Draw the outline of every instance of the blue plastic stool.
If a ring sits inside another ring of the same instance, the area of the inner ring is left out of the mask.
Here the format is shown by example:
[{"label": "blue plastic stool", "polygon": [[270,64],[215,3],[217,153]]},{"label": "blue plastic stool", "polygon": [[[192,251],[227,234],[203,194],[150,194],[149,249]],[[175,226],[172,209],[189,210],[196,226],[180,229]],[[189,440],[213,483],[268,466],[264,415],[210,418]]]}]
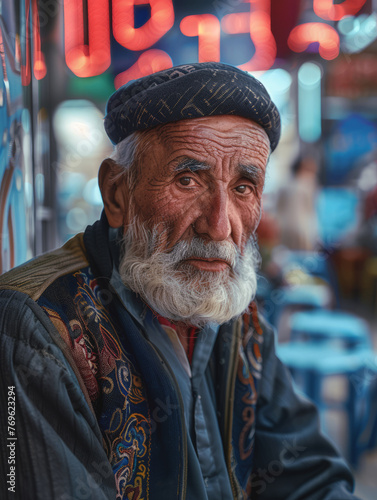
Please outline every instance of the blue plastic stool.
[{"label": "blue plastic stool", "polygon": [[313,341],[336,341],[343,342],[346,348],[353,348],[356,346],[370,347],[370,335],[367,323],[363,320],[351,314],[339,311],[325,310],[314,310],[310,311],[299,312],[292,314],[290,318],[291,332],[291,341],[306,339]]},{"label": "blue plastic stool", "polygon": [[[290,370],[297,384],[301,378],[302,383],[297,385],[315,403],[322,414],[324,410],[334,408],[344,410],[347,416],[349,433],[348,442],[347,457],[350,463],[356,468],[360,455],[364,450],[359,445],[359,440],[367,421],[370,402],[370,380],[364,377],[364,371],[367,367],[376,362],[376,357],[370,349],[364,346],[358,346],[351,350],[316,341],[310,342],[289,342],[277,346],[277,354]],[[345,401],[337,403],[325,401],[322,395],[323,384],[326,378],[337,375],[347,377],[348,396]]]},{"label": "blue plastic stool", "polygon": [[277,327],[281,315],[284,309],[290,306],[299,306],[306,309],[310,309],[325,308],[330,306],[332,298],[331,291],[329,287],[325,285],[318,285],[311,284],[307,285],[299,285],[286,287],[274,290],[271,294],[269,299],[274,306],[273,313],[269,319],[273,325]]}]

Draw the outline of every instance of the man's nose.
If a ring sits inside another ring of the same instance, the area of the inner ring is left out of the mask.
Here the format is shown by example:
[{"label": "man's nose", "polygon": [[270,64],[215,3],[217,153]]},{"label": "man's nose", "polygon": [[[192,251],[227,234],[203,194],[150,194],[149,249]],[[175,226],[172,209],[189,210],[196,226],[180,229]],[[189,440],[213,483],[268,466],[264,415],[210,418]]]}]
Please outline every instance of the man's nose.
[{"label": "man's nose", "polygon": [[209,239],[215,241],[223,241],[229,238],[232,232],[231,217],[232,208],[227,191],[218,189],[216,193],[210,194],[207,202],[203,205],[201,214],[194,223],[194,229],[198,235],[205,236]]}]

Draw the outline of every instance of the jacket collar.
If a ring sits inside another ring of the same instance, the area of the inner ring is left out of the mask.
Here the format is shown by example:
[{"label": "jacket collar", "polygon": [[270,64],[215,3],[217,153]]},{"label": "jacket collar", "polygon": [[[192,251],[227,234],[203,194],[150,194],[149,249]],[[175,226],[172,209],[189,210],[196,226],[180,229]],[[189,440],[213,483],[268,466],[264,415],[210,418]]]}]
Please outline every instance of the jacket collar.
[{"label": "jacket collar", "polygon": [[110,227],[103,209],[100,220],[96,221],[93,225],[87,227],[84,233],[84,242],[87,252],[88,260],[96,275],[110,279],[111,277],[113,267],[113,263],[109,245],[109,229]]}]

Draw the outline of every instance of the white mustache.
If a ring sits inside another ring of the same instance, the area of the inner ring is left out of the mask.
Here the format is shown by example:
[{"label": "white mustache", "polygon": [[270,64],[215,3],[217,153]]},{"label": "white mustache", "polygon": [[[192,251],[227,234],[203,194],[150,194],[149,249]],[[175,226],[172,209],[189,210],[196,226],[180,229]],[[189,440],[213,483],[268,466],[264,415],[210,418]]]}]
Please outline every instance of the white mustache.
[{"label": "white mustache", "polygon": [[231,268],[234,268],[240,255],[240,252],[235,244],[228,241],[224,242],[213,242],[215,241],[206,242],[200,238],[196,237],[189,242],[186,241],[178,242],[169,253],[170,257],[172,263],[176,262],[177,264],[181,261],[194,258],[209,259],[216,259],[223,260],[228,263]]}]

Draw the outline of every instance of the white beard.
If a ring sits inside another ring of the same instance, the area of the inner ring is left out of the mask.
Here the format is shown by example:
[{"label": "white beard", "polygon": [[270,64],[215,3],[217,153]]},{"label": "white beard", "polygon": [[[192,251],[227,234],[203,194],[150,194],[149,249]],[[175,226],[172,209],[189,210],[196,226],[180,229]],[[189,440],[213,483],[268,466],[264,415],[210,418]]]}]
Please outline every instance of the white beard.
[{"label": "white beard", "polygon": [[[211,321],[222,324],[243,313],[255,296],[257,284],[256,270],[260,263],[260,256],[253,237],[249,240],[242,255],[236,246],[230,242],[207,242],[197,237],[190,242],[180,241],[169,251],[161,250],[166,233],[159,234],[156,227],[152,232],[135,219],[128,227],[123,239],[124,251],[119,267],[119,273],[124,284],[140,296],[152,309],[165,318],[200,327]],[[193,257],[225,259],[231,266],[223,271],[213,272],[200,270],[189,264],[182,261]]]}]

